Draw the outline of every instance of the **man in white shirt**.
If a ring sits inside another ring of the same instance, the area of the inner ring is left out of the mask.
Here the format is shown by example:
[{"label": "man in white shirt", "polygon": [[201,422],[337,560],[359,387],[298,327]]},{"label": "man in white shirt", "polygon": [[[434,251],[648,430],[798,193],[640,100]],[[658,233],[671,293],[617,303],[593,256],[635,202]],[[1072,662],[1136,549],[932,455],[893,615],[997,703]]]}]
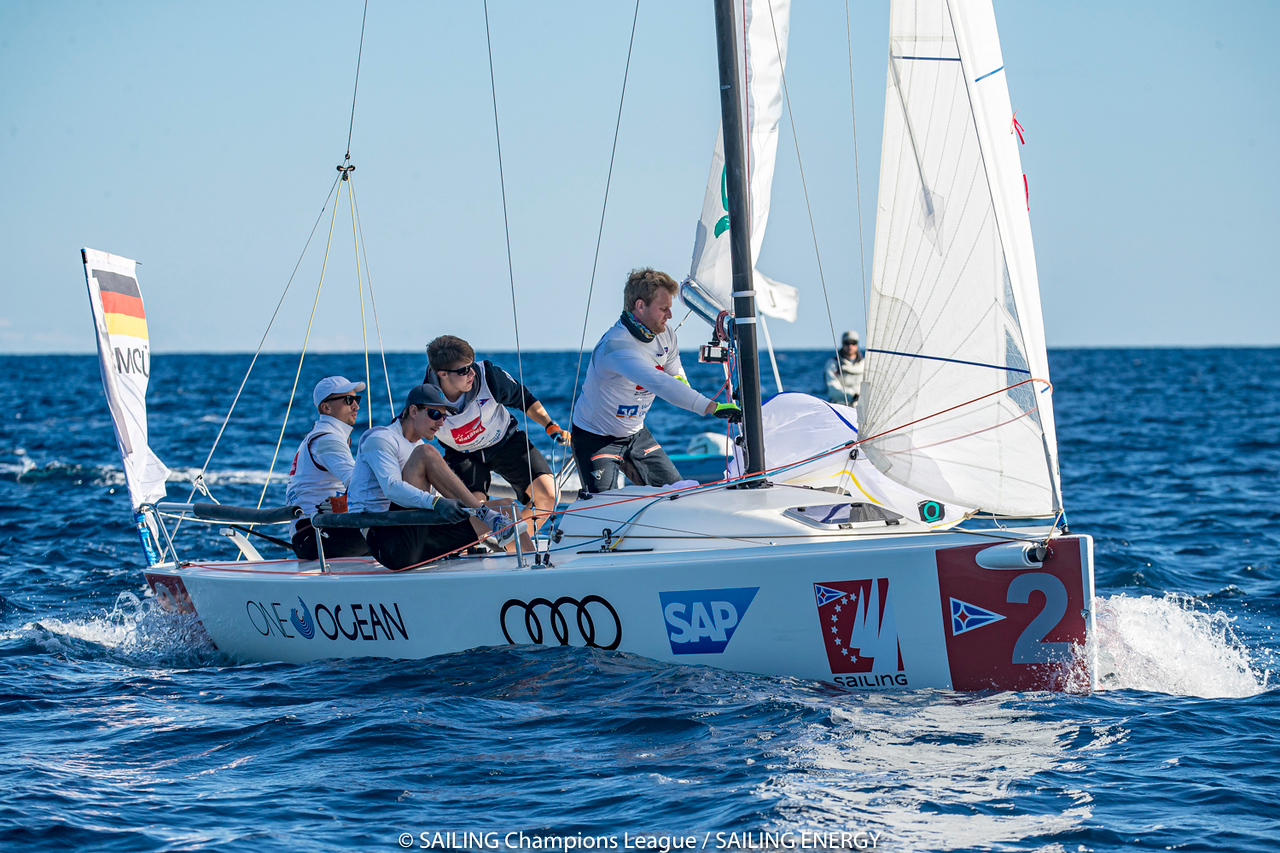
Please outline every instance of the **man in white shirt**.
[{"label": "man in white shirt", "polygon": [[[440,523],[400,527],[371,527],[364,535],[373,556],[386,567],[395,570],[415,566],[471,545],[492,535],[503,545],[519,532],[507,518],[493,508],[511,501],[491,501],[482,505],[445,463],[439,451],[424,442],[432,440],[447,416],[456,409],[436,386],[418,385],[409,392],[404,409],[393,423],[369,429],[361,438],[350,485],[348,507],[351,512],[382,512],[409,509],[433,509],[440,518]],[[464,507],[479,511],[471,514]]]},{"label": "man in white shirt", "polygon": [[[341,376],[330,376],[320,380],[313,392],[313,401],[320,415],[312,429],[302,441],[293,459],[285,503],[300,506],[309,517],[325,501],[346,494],[355,463],[350,448],[350,434],[358,418],[361,398],[359,394],[366,387],[364,382],[352,382]],[[323,532],[325,557],[363,556],[370,552],[358,529],[331,529]],[[291,533],[294,552],[302,560],[318,560],[316,531],[307,516],[292,523]]]},{"label": "man in white shirt", "polygon": [[606,332],[594,349],[572,417],[572,443],[581,478],[590,493],[614,489],[619,469],[636,484],[660,486],[679,482],[680,475],[664,451],[643,424],[655,396],[700,415],[712,414],[735,423],[741,420],[741,410],[732,403],[721,404],[689,387],[680,359],[675,332],[667,327],[678,286],[669,275],[649,268],[632,270],[624,289],[624,309],[617,323]]},{"label": "man in white shirt", "polygon": [[859,350],[859,337],[857,332],[851,330],[843,333],[839,354],[828,361],[823,372],[829,401],[851,406],[858,401],[865,370],[864,356]]}]

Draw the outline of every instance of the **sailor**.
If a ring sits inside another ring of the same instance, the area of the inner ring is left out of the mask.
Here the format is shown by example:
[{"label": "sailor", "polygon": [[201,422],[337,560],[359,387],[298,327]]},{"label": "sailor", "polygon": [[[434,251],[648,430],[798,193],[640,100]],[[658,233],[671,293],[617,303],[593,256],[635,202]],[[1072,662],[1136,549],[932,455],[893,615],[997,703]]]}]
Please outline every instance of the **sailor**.
[{"label": "sailor", "polygon": [[859,335],[855,330],[843,332],[839,354],[828,360],[824,372],[828,401],[852,406],[858,400],[865,369],[864,357],[859,348]]},{"label": "sailor", "polygon": [[[507,407],[523,412],[561,444],[567,443],[571,435],[552,419],[541,402],[519,382],[489,360],[476,362],[474,350],[466,340],[447,334],[432,340],[428,346],[428,371],[423,383],[439,387],[447,400],[457,406],[457,413],[449,415],[435,437],[444,448],[444,460],[478,500],[486,500],[491,483],[491,472],[496,471],[513,487],[521,503],[527,507],[531,503],[541,513],[549,513],[555,505],[555,486],[547,460],[522,431]],[[526,509],[525,518],[532,518],[533,512]]]},{"label": "sailor", "polygon": [[[410,567],[471,545],[492,535],[502,546],[518,532],[495,507],[510,501],[491,501],[482,506],[445,463],[439,451],[424,442],[433,439],[446,417],[457,409],[437,386],[419,385],[410,390],[404,408],[393,423],[368,429],[360,439],[349,495],[349,509],[353,512],[381,512],[411,509],[433,509],[441,521],[427,525],[371,527],[364,534],[371,552],[382,565],[394,570]],[[479,510],[474,515],[463,508]]]},{"label": "sailor", "polygon": [[681,477],[664,451],[643,424],[656,395],[674,405],[702,415],[712,414],[735,423],[741,420],[741,409],[730,403],[720,404],[690,387],[682,367],[674,329],[666,328],[678,286],[669,275],[649,268],[633,269],[624,287],[624,306],[619,320],[603,335],[593,352],[573,414],[572,443],[581,478],[591,493],[613,489],[620,469],[636,484],[661,486],[678,482]]},{"label": "sailor", "polygon": [[[308,516],[328,502],[337,504],[339,510],[344,503],[354,466],[349,437],[359,415],[361,395],[366,383],[349,381],[344,376],[328,376],[317,383],[313,392],[313,402],[319,413],[319,417],[296,451],[290,472],[285,502],[301,507]],[[363,556],[370,552],[358,529],[331,529],[323,532],[325,557]],[[316,531],[307,516],[292,523],[291,532],[293,550],[300,560],[317,560]]]}]

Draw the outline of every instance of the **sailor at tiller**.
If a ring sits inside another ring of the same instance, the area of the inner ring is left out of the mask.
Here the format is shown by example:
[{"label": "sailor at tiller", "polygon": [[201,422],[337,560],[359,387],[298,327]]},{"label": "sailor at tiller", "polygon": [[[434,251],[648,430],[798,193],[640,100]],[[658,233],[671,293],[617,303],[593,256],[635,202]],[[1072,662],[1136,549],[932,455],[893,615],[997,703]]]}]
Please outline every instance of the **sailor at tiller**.
[{"label": "sailor at tiller", "polygon": [[669,485],[681,480],[676,468],[643,423],[656,395],[674,405],[702,415],[713,414],[735,423],[741,420],[741,411],[735,404],[721,404],[689,387],[680,359],[675,332],[667,327],[678,286],[669,275],[649,268],[632,270],[624,289],[624,309],[618,322],[606,332],[594,349],[573,415],[572,442],[580,474],[590,493],[613,489],[620,469],[637,485]]},{"label": "sailor at tiller", "polygon": [[[350,512],[381,512],[411,509],[432,509],[441,521],[427,525],[371,527],[364,534],[373,556],[388,569],[404,569],[471,545],[493,533],[502,545],[518,532],[494,506],[510,502],[494,501],[482,506],[444,462],[439,451],[423,442],[433,438],[448,414],[457,410],[436,386],[418,385],[409,392],[404,409],[393,423],[372,428],[361,436],[349,493]],[[464,507],[480,510],[473,516]]]},{"label": "sailor at tiller", "polygon": [[858,401],[865,370],[865,358],[859,349],[859,337],[857,332],[851,330],[843,333],[840,350],[836,356],[828,360],[823,373],[829,402],[851,405]]},{"label": "sailor at tiller", "polygon": [[525,518],[531,518],[530,500],[540,513],[549,513],[555,505],[555,486],[547,460],[522,431],[507,406],[524,413],[561,444],[569,442],[569,432],[555,423],[534,395],[506,371],[487,360],[476,363],[474,350],[467,341],[453,335],[442,335],[428,344],[429,367],[423,383],[438,386],[459,411],[448,416],[436,437],[444,449],[444,460],[479,501],[487,498],[493,470],[498,472],[513,488],[525,508]]},{"label": "sailor at tiller", "polygon": [[[350,447],[350,436],[359,414],[361,395],[366,383],[349,381],[344,376],[331,376],[320,380],[313,392],[313,401],[320,415],[298,448],[293,459],[286,495],[287,504],[299,506],[309,517],[326,503],[339,512],[344,503],[355,462]],[[370,552],[359,530],[335,528],[323,532],[325,557],[363,556]],[[294,521],[291,528],[293,550],[300,560],[318,559],[316,532],[308,517]]]}]

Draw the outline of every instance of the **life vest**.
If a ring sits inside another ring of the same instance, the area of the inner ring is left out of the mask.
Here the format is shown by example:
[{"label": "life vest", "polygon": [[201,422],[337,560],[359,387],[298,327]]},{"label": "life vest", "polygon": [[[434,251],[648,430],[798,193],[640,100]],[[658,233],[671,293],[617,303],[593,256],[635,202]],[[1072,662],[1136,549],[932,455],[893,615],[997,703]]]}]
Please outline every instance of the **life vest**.
[{"label": "life vest", "polygon": [[481,363],[477,363],[477,389],[470,402],[461,412],[448,417],[436,435],[440,443],[459,451],[468,452],[483,450],[500,442],[510,431],[513,419],[507,407],[496,401],[488,383],[488,372]]},{"label": "life vest", "polygon": [[[313,450],[315,442],[324,436],[333,435],[342,442],[349,444],[352,427],[328,415],[321,415],[311,430],[300,444],[293,458],[286,494],[286,504],[300,506],[307,517],[315,512],[315,507],[327,498],[347,492],[347,484],[335,473],[324,467],[316,458]],[[291,534],[296,532],[297,520],[291,526]]]}]

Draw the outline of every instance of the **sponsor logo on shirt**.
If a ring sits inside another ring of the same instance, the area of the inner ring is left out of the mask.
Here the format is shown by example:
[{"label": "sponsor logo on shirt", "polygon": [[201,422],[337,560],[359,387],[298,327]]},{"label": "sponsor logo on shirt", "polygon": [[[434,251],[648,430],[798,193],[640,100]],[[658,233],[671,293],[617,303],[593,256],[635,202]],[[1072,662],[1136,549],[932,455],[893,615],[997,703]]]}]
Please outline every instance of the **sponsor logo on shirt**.
[{"label": "sponsor logo on shirt", "polygon": [[481,417],[477,416],[475,419],[460,427],[450,429],[450,436],[453,442],[459,445],[469,444],[475,440],[486,431],[481,422]]},{"label": "sponsor logo on shirt", "polygon": [[663,592],[659,593],[672,654],[718,654],[723,653],[758,591],[758,587]]},{"label": "sponsor logo on shirt", "polygon": [[638,417],[639,411],[639,405],[619,405],[615,417],[620,418],[631,418]]}]

